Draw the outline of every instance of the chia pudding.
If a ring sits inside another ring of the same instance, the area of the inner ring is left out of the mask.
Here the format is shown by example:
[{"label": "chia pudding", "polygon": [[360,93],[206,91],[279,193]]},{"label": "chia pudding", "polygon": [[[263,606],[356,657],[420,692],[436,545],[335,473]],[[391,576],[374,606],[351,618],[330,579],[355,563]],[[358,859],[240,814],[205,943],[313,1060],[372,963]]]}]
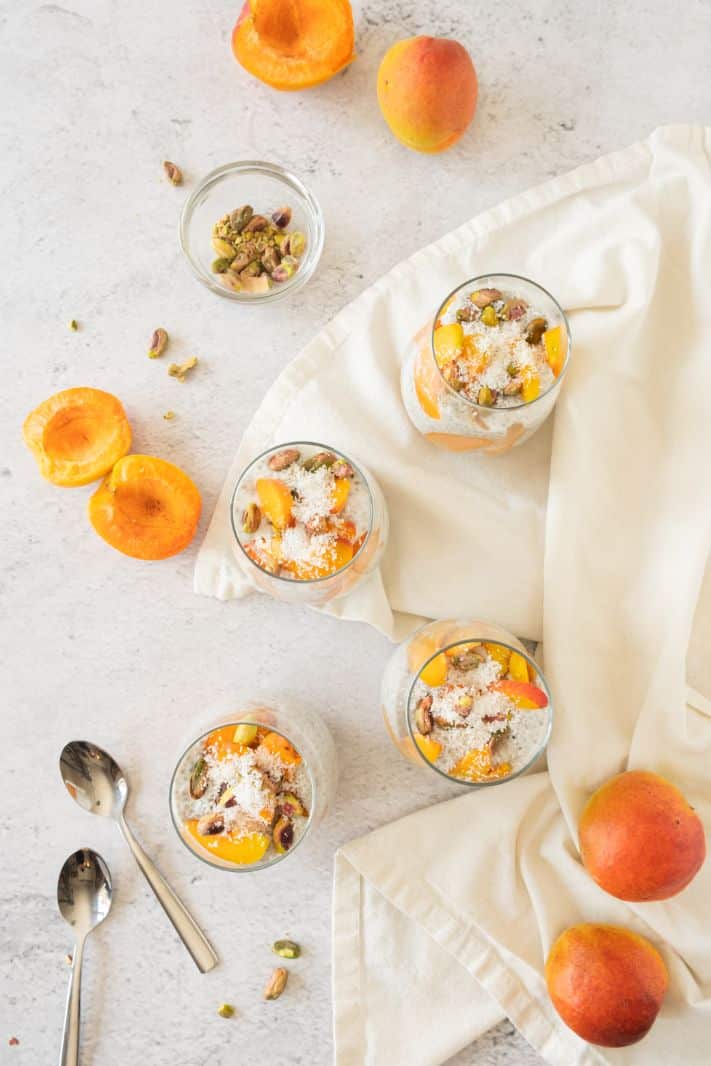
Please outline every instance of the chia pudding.
[{"label": "chia pudding", "polygon": [[249,465],[239,480],[232,501],[232,521],[239,555],[246,562],[257,585],[278,598],[319,603],[345,593],[376,567],[384,548],[387,534],[387,514],[382,494],[374,478],[338,451],[318,444],[295,442],[271,449]]},{"label": "chia pudding", "polygon": [[551,708],[546,685],[536,665],[519,642],[503,630],[490,624],[445,621],[428,624],[397,650],[387,666],[382,687],[383,710],[389,734],[402,753],[420,765],[428,764],[450,779],[472,785],[496,783],[518,775],[529,767],[546,746],[551,726]]},{"label": "chia pudding", "polygon": [[563,311],[547,291],[525,279],[507,275],[492,275],[467,282],[447,297],[431,324],[426,324],[415,339],[401,376],[402,395],[408,414],[418,430],[434,443],[451,450],[482,450],[488,454],[499,454],[528,439],[547,417],[555,404],[569,356],[569,328]]},{"label": "chia pudding", "polygon": [[[182,841],[200,858],[221,868],[261,868],[280,860],[296,848],[314,820],[321,819],[335,789],[336,765],[334,745],[324,724],[312,711],[297,720],[276,709],[259,708],[245,713],[243,718],[219,726],[192,743],[179,761],[171,785],[171,814]],[[289,736],[278,727],[291,724]],[[293,735],[301,735],[298,747]]]}]

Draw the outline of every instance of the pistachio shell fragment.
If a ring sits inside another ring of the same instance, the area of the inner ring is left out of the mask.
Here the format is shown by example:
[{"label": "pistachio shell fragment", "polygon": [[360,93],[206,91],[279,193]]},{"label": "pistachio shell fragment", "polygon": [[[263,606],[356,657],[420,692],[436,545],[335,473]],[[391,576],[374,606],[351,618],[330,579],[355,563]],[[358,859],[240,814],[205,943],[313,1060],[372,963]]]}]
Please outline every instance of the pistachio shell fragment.
[{"label": "pistachio shell fragment", "polygon": [[288,979],[288,972],[285,968],[281,967],[274,970],[270,976],[265,986],[263,995],[265,1000],[275,1000],[279,998],[285,989]]},{"label": "pistachio shell fragment", "polygon": [[300,958],[301,953],[301,949],[298,943],[287,939],[277,940],[272,946],[273,952],[283,958],[292,959]]},{"label": "pistachio shell fragment", "polygon": [[148,357],[152,359],[159,358],[165,350],[169,341],[169,337],[166,330],[162,328],[158,328],[153,333],[150,342],[148,353]]},{"label": "pistachio shell fragment", "polygon": [[182,172],[178,166],[172,162],[165,160],[163,164],[164,171],[168,180],[175,186],[181,185],[183,178]]}]

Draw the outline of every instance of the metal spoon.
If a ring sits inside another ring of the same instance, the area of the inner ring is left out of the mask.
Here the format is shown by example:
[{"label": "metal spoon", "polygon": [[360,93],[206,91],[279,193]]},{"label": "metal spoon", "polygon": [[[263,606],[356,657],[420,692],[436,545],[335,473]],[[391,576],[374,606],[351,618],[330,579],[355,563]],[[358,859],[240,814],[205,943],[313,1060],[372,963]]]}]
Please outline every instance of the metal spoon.
[{"label": "metal spoon", "polygon": [[57,893],[58,906],[61,914],[75,932],[75,943],[63,1031],[60,1066],[78,1066],[79,1056],[81,975],[84,944],[87,935],[105,919],[109,912],[112,900],[112,890],[110,873],[102,857],[89,848],[81,849],[68,857],[63,866],[58,880]]},{"label": "metal spoon", "polygon": [[135,839],[125,820],[124,810],[128,794],[128,784],[119,766],[109,754],[95,745],[82,741],[67,743],[60,756],[60,769],[65,786],[72,797],[80,806],[89,812],[111,818],[116,822],[134,857],[156,896],[201,972],[205,973],[217,965],[218,957],[205,936],[189,913]]}]

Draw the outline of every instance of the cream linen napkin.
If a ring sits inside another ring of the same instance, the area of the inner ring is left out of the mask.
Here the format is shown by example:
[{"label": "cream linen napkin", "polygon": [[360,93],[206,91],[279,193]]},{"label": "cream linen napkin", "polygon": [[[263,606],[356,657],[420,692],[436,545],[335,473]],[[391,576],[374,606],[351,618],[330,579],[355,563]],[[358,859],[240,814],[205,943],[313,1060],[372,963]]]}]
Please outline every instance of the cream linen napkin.
[{"label": "cream linen napkin", "polygon": [[[229,496],[239,470],[258,450],[281,439],[313,436],[351,452],[375,472],[388,500],[393,531],[380,575],[331,609],[342,617],[368,620],[390,636],[400,636],[414,625],[413,616],[481,616],[546,644],[545,668],[557,708],[549,771],[420,812],[348,846],[337,856],[334,895],[334,1004],[337,1066],[424,1066],[441,1062],[506,1013],[549,1063],[707,1066],[711,1044],[711,862],[684,894],[668,903],[629,907],[604,896],[582,870],[571,835],[586,794],[626,764],[656,769],[681,785],[708,825],[711,818],[711,704],[695,694],[687,704],[685,660],[690,650],[689,678],[711,693],[707,651],[711,624],[711,577],[702,583],[711,544],[711,495],[708,490],[711,424],[705,410],[711,393],[711,302],[707,296],[711,259],[711,132],[671,127],[638,144],[524,194],[486,213],[401,264],[342,312],[283,373],[268,394],[244,436],[197,562],[195,590],[229,599],[249,591],[230,550],[228,512]],[[437,452],[412,430],[399,402],[398,370],[406,345],[441,295],[464,277],[499,270],[529,275],[553,291],[572,318],[573,358],[553,422],[519,450],[496,460]],[[644,1043],[615,1052],[590,1049],[562,1026],[547,1000],[541,974],[547,948],[563,927],[581,919],[630,924],[661,944],[673,981],[662,1016]]]}]

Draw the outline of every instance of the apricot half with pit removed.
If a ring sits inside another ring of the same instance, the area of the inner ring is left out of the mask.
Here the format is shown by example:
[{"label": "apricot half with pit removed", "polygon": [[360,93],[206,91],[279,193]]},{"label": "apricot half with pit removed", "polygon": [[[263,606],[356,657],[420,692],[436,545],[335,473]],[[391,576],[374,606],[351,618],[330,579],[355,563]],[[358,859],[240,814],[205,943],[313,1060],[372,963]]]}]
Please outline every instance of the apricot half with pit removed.
[{"label": "apricot half with pit removed", "polygon": [[129,450],[131,443],[131,429],[122,404],[113,394],[89,387],[78,387],[58,392],[39,405],[26,419],[23,428],[24,441],[34,456],[42,476],[53,484],[64,487],[76,487],[90,483],[104,476]]},{"label": "apricot half with pit removed", "polygon": [[201,510],[201,499],[197,487],[183,471],[165,460],[143,455],[129,455],[119,460],[89,501],[89,518],[96,532],[115,549],[131,557],[147,560],[160,560],[179,553],[192,541],[197,528]]}]

